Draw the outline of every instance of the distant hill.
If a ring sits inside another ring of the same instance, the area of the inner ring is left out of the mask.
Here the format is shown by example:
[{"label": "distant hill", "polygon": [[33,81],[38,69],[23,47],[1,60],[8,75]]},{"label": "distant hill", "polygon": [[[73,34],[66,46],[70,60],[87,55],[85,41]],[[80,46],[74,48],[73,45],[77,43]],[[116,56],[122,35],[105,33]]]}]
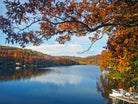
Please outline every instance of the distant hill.
[{"label": "distant hill", "polygon": [[95,56],[90,56],[82,58],[82,57],[68,56],[63,56],[61,57],[66,58],[74,61],[80,64],[93,65],[100,65],[101,61],[102,61],[101,56],[102,55],[93,55]]},{"label": "distant hill", "polygon": [[83,58],[79,57],[67,56],[57,57],[59,56],[51,56],[46,54],[40,53],[42,52],[33,51],[29,49],[25,49],[13,47],[4,46],[0,46],[0,66],[9,65],[15,66],[17,65],[24,66],[22,65],[29,66],[51,66],[68,65],[84,64],[88,64],[99,65],[101,57],[101,55],[91,56]]}]

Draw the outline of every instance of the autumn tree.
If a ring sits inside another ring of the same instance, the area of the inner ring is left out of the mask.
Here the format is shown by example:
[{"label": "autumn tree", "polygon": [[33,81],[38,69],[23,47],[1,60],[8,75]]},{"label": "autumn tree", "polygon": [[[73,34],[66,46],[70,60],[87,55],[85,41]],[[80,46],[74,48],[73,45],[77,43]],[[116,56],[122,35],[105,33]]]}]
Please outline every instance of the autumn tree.
[{"label": "autumn tree", "polygon": [[137,27],[130,28],[118,27],[119,29],[120,30],[116,31],[114,36],[108,40],[107,45],[107,46],[109,50],[109,52],[113,55],[110,57],[113,57],[116,61],[116,66],[118,70],[118,71],[122,72],[131,70],[134,69],[132,70],[137,70],[138,62],[138,40]]},{"label": "autumn tree", "polygon": [[[138,4],[137,0],[85,0],[78,2],[74,0],[57,1],[53,0],[28,0],[24,1],[16,0],[12,1],[8,0],[3,0],[6,5],[7,10],[6,17],[2,16],[0,16],[0,28],[7,36],[7,40],[8,42],[17,43],[24,47],[26,43],[27,44],[31,42],[35,45],[39,45],[43,40],[43,39],[47,40],[56,35],[58,36],[56,40],[60,43],[62,44],[71,39],[71,36],[85,36],[91,34],[89,38],[92,42],[92,43],[102,38],[103,36],[102,34],[106,32],[110,37],[111,35],[112,31],[117,30],[117,26],[121,26],[130,28],[133,27],[138,26],[138,14],[137,10]],[[38,24],[40,29],[32,30],[28,31],[28,27],[29,28],[35,24]],[[27,25],[23,28],[21,28],[23,23]],[[92,34],[90,33],[95,32]]]},{"label": "autumn tree", "polygon": [[105,70],[109,65],[107,64],[109,64],[108,59],[108,55],[109,57],[108,52],[107,50],[103,50],[101,54],[102,60],[101,65],[100,63],[100,67],[101,71]]}]

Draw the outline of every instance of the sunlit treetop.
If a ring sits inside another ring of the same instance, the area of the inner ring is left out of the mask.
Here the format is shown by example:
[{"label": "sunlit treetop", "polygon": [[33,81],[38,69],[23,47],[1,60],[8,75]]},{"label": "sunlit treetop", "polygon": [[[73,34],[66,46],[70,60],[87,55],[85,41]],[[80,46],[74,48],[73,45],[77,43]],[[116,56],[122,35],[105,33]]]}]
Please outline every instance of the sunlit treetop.
[{"label": "sunlit treetop", "polygon": [[[7,10],[6,17],[2,16],[0,16],[0,28],[7,36],[7,41],[10,42],[14,43],[18,43],[23,47],[30,42],[34,44],[32,45],[37,45],[42,44],[43,40],[47,40],[51,38],[53,36],[57,35],[57,39],[56,40],[61,44],[62,44],[71,39],[71,36],[84,36],[89,35],[89,39],[90,39],[92,43],[102,38],[104,33],[107,33],[111,38],[112,32],[116,31],[118,26],[122,26],[128,28],[137,27],[138,25],[138,4],[137,0],[84,0],[80,1],[70,0],[61,1],[53,0],[28,0],[24,1],[20,0],[12,0],[14,1],[7,0],[3,1],[6,5]],[[29,29],[29,28],[36,24],[38,25],[38,29],[34,30]],[[22,26],[26,23],[25,27]]]}]

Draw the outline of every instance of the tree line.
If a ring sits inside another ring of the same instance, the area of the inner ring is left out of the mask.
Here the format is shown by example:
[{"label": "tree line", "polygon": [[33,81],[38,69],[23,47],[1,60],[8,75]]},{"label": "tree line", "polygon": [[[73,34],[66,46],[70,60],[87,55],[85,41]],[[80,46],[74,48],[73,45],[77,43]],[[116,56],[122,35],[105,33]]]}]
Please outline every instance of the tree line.
[{"label": "tree line", "polygon": [[52,56],[39,52],[26,49],[12,47],[4,46],[0,46],[0,64],[3,65],[11,65],[16,66],[17,62],[18,63],[23,66],[23,65],[34,66],[54,66],[65,65],[69,65],[86,64],[90,64],[99,65],[100,59],[100,55],[87,57],[83,58],[79,57],[67,56],[62,56],[60,57],[56,56]]}]

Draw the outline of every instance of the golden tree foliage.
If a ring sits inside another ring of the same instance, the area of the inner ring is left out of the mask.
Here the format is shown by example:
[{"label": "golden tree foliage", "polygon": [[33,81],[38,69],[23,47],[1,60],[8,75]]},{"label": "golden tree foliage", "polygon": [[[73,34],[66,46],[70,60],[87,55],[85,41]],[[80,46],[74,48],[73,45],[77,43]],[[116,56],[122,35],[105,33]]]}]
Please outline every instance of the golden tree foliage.
[{"label": "golden tree foliage", "polygon": [[138,65],[138,32],[137,34],[138,29],[137,27],[129,28],[127,28],[120,26],[116,32],[115,32],[113,37],[109,39],[107,45],[109,52],[110,53],[112,54],[112,58],[116,60],[115,62],[116,64],[117,62],[116,67],[118,70],[118,71],[122,72],[136,69]]},{"label": "golden tree foliage", "polygon": [[[57,1],[53,0],[30,0],[26,2],[18,0],[11,1],[7,0],[3,1],[6,5],[7,11],[7,17],[0,16],[0,29],[8,36],[7,39],[8,42],[17,43],[24,47],[26,43],[27,44],[31,42],[34,45],[39,45],[43,40],[44,39],[49,40],[52,36],[56,35],[58,36],[56,40],[60,43],[62,44],[70,40],[72,35],[81,36],[86,36],[87,34],[91,34],[90,39],[93,42],[102,38],[101,34],[99,33],[111,33],[111,29],[112,30],[118,26],[128,27],[130,28],[136,26],[138,26],[138,10],[137,12],[138,2],[135,0],[83,0],[78,2],[74,0]],[[38,29],[31,31],[26,30],[35,24],[40,24],[40,29]],[[23,28],[20,28],[20,25],[25,23],[27,25]],[[94,35],[90,33],[95,32],[95,35]]]},{"label": "golden tree foliage", "polygon": [[126,87],[130,87],[135,86],[138,84],[138,33],[138,29],[137,27],[127,28],[122,26],[118,26],[117,30],[114,33],[112,37],[110,37],[107,43],[107,48],[108,50],[103,51],[102,54],[103,59],[101,65],[102,71],[107,69],[108,71],[110,66],[111,73],[108,76],[112,78],[113,78]]}]

